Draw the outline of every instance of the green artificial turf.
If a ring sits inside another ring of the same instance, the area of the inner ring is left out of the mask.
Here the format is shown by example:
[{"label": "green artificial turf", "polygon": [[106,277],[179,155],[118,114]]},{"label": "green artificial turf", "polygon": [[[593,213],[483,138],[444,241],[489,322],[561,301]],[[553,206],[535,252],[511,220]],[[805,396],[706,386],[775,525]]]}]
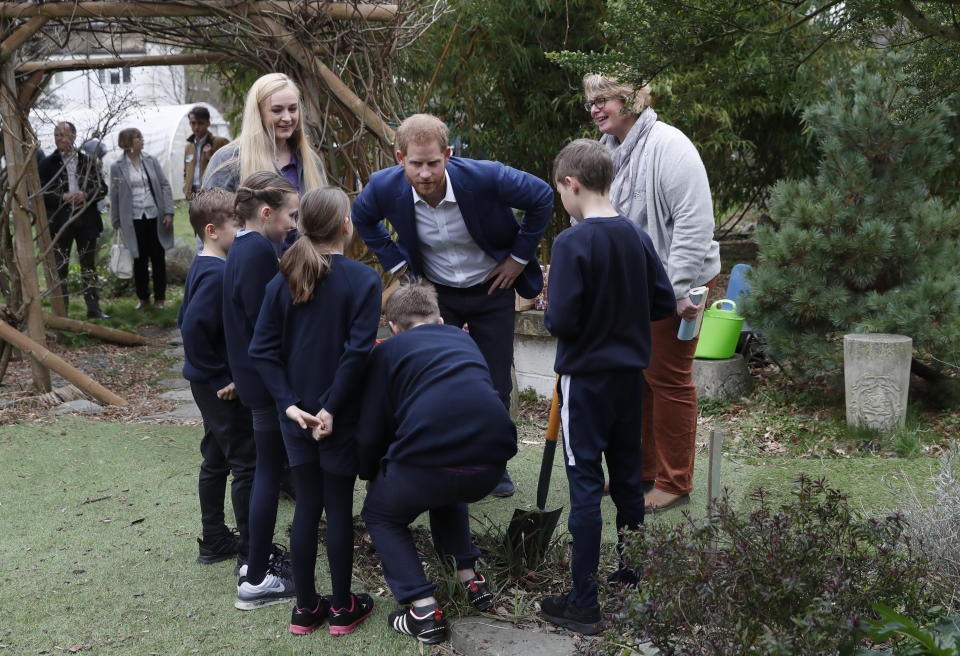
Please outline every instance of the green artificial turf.
[{"label": "green artificial turf", "polygon": [[[278,605],[246,613],[233,609],[236,582],[231,562],[205,566],[195,564],[199,518],[196,488],[200,428],[142,424],[124,425],[64,416],[54,421],[0,427],[0,598],[0,649],[7,653],[53,654],[83,651],[114,654],[233,653],[415,654],[415,642],[397,635],[386,626],[386,614],[396,606],[392,600],[378,597],[376,614],[353,635],[335,639],[324,631],[300,638],[287,633],[290,605]],[[749,462],[723,460],[722,482],[740,504],[748,491],[762,485],[785,497],[799,472],[817,477],[825,475],[868,513],[894,508],[904,476],[916,482],[926,479],[935,460],[924,457],[908,460],[871,457],[825,460],[773,457]],[[508,467],[519,489],[512,499],[487,499],[471,507],[476,529],[505,528],[515,507],[532,508],[542,448],[539,427],[525,428],[520,451]],[[548,508],[568,505],[561,448],[554,464]],[[692,503],[686,508],[701,516],[706,498],[706,454],[700,454]],[[285,543],[294,505],[280,501],[276,540]],[[604,499],[604,540],[615,540],[612,502]],[[329,591],[322,550],[317,569],[319,591]],[[661,514],[650,521],[678,521],[679,511]],[[375,594],[376,575],[366,571],[367,590]],[[355,499],[357,512],[364,496],[359,482]],[[566,529],[563,515],[558,532]]]}]

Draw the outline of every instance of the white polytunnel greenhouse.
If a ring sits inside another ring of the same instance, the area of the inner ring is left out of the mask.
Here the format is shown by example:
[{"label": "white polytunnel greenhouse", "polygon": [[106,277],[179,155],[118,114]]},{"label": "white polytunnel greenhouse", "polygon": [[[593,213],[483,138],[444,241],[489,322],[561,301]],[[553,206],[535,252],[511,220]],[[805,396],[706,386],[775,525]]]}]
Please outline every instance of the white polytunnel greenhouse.
[{"label": "white polytunnel greenhouse", "polygon": [[[183,199],[184,148],[191,133],[188,114],[194,106],[201,105],[209,109],[211,120],[209,131],[214,135],[230,138],[228,125],[217,108],[207,103],[195,103],[149,107],[131,107],[120,116],[111,118],[108,131],[101,139],[107,151],[103,157],[104,172],[108,171],[111,164],[122,156],[122,151],[117,144],[117,135],[124,129],[134,127],[140,130],[144,138],[144,151],[159,160],[171,184],[174,199]],[[30,115],[30,121],[44,151],[48,156],[55,148],[53,134],[55,125],[62,121],[69,121],[77,127],[77,148],[99,131],[105,119],[99,112],[85,109],[71,111],[69,115],[58,109],[34,109]]]}]

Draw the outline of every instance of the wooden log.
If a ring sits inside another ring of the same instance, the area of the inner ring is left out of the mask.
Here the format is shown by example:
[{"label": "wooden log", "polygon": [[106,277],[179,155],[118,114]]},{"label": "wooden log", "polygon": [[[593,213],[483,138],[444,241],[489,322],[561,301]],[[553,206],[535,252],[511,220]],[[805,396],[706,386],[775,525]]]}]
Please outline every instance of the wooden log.
[{"label": "wooden log", "polygon": [[105,341],[128,346],[144,345],[149,343],[148,339],[138,334],[73,319],[45,314],[44,319],[45,324],[50,328],[88,334]]},{"label": "wooden log", "polygon": [[[37,254],[34,245],[33,232],[28,209],[28,194],[24,171],[24,160],[22,116],[16,104],[16,87],[14,71],[12,65],[1,65],[2,69],[2,83],[0,87],[0,110],[8,177],[11,182],[16,181],[9,191],[13,198],[11,204],[14,223],[14,232],[16,268],[19,274],[26,314],[28,334],[43,349],[45,334],[37,269]],[[41,362],[32,361],[33,383],[39,392],[47,392],[51,390],[50,372]]]},{"label": "wooden log", "polygon": [[313,3],[273,1],[239,4],[235,2],[206,2],[189,5],[164,2],[129,2],[87,1],[83,2],[56,2],[48,3],[22,2],[10,2],[0,3],[0,18],[28,18],[35,17],[79,19],[103,18],[170,17],[189,17],[219,15],[226,13],[241,13],[245,15],[313,13],[318,9],[335,19],[351,19],[386,22],[393,20],[397,13],[397,5],[385,4],[333,2]]},{"label": "wooden log", "polygon": [[46,23],[49,19],[44,16],[35,16],[21,26],[11,35],[0,44],[0,62],[5,62],[11,57],[14,52],[38,32]]},{"label": "wooden log", "polygon": [[0,320],[0,338],[28,354],[46,370],[49,367],[72,383],[77,388],[103,402],[121,407],[125,407],[129,404],[122,398],[112,392],[50,351],[44,346],[38,343],[21,333],[5,321]]},{"label": "wooden log", "polygon": [[224,53],[197,52],[193,53],[160,55],[134,55],[98,58],[83,58],[59,60],[32,60],[23,63],[17,67],[17,73],[29,73],[42,72],[51,73],[65,71],[131,67],[164,66],[217,63],[235,60],[233,56]]}]

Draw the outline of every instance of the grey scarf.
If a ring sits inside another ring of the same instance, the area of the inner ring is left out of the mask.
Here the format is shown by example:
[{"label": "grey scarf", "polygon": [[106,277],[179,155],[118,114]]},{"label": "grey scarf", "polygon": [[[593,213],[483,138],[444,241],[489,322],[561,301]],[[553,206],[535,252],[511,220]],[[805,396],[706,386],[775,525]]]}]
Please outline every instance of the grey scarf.
[{"label": "grey scarf", "polygon": [[646,221],[645,183],[648,158],[645,157],[645,146],[653,126],[657,120],[657,113],[649,106],[638,117],[623,143],[619,143],[614,135],[603,135],[600,140],[611,152],[614,166],[614,178],[610,191],[611,202],[618,211],[641,227],[645,227]]}]

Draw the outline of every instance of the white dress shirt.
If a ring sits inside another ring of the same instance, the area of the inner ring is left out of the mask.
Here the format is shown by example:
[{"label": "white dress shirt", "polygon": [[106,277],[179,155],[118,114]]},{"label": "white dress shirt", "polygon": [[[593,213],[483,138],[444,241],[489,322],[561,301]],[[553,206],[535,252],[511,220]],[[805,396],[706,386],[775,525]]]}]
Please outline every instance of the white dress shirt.
[{"label": "white dress shirt", "polygon": [[474,286],[483,282],[498,263],[478,246],[470,235],[458,205],[451,185],[447,176],[445,196],[435,208],[431,206],[411,186],[414,202],[415,221],[425,277],[432,282],[452,287],[462,288]]}]

